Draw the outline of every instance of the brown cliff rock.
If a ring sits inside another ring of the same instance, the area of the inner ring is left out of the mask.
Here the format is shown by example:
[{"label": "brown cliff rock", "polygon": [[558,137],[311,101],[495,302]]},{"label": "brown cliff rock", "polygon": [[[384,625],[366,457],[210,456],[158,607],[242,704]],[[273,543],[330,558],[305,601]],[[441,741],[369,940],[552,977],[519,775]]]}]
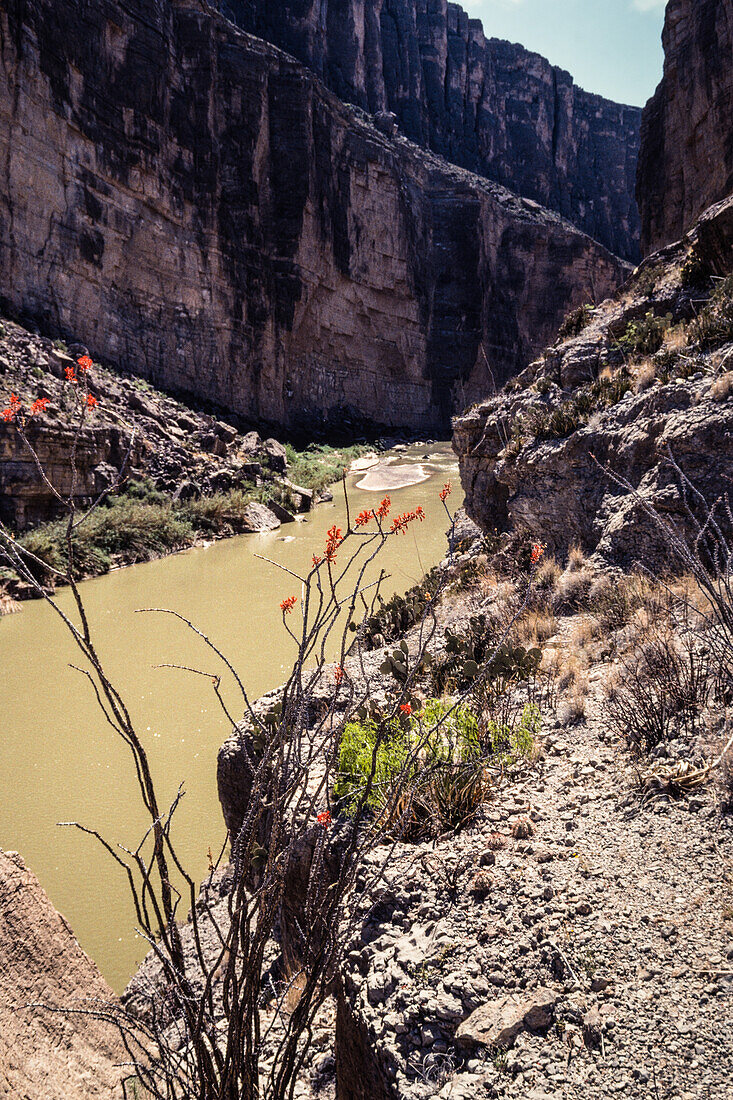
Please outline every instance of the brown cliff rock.
[{"label": "brown cliff rock", "polygon": [[622,264],[558,217],[397,138],[390,139],[337,100],[307,69],[274,48],[241,32],[197,0],[101,0],[79,6],[71,0],[5,0],[0,11],[0,284],[7,303],[33,317],[53,334],[74,334],[96,356],[141,375],[162,387],[196,395],[245,418],[291,426],[336,422],[353,409],[372,422],[426,430],[445,426],[451,410],[519,370],[548,339],[566,310],[593,295],[606,295],[623,278]]},{"label": "brown cliff rock", "polygon": [[637,191],[642,221],[642,250],[645,255],[681,237],[709,205],[733,193],[733,0],[670,0],[667,7],[664,31],[665,64],[663,80],[643,113]]},{"label": "brown cliff rock", "polygon": [[120,1063],[126,1058],[116,1028],[89,1015],[73,1015],[73,1009],[83,1010],[115,1001],[114,995],[92,962],[82,951],[67,924],[54,909],[34,875],[25,866],[18,853],[0,853],[0,956],[4,960],[0,977],[0,1096],[13,1100],[89,1100],[98,1097],[111,1100],[122,1096]]},{"label": "brown cliff rock", "polygon": [[486,37],[481,21],[470,17],[459,5],[440,0],[291,0],[218,0],[219,7],[245,29],[283,48],[313,69],[340,98],[373,113],[379,126],[398,126],[408,138],[448,159],[555,210],[616,253],[630,259],[638,258],[639,218],[634,196],[641,109],[617,104],[577,88],[569,74],[518,45]]}]

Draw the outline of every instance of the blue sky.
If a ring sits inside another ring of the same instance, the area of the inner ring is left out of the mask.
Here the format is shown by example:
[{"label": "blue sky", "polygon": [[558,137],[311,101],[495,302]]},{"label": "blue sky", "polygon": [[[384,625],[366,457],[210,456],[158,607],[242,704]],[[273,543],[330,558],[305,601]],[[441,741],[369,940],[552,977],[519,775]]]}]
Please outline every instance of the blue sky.
[{"label": "blue sky", "polygon": [[482,19],[486,36],[504,38],[517,42],[549,58],[551,62],[568,70],[583,88],[622,102],[643,105],[653,92],[661,76],[663,57],[660,41],[666,0],[460,0],[462,6],[471,16]]}]

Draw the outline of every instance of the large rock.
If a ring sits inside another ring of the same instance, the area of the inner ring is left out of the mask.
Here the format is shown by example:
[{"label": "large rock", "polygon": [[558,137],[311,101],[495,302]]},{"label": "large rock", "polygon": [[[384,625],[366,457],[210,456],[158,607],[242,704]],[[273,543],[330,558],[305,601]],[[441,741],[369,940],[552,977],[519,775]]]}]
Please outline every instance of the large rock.
[{"label": "large rock", "polygon": [[522,1030],[546,1032],[551,1027],[558,998],[555,992],[544,987],[536,990],[529,996],[507,996],[487,1003],[476,1009],[456,1030],[456,1043],[460,1046],[484,1046],[490,1048],[506,1048],[512,1045]]},{"label": "large rock", "polygon": [[[241,32],[198,0],[99,0],[80,9],[76,0],[5,0],[0,11],[0,277],[6,303],[61,335],[74,333],[95,355],[146,377],[160,387],[184,392],[250,419],[297,427],[365,420],[426,430],[446,428],[453,405],[473,400],[521,368],[547,342],[564,312],[595,294],[604,296],[624,277],[624,265],[556,215],[422,151],[401,136],[387,138],[357,111],[344,105],[296,60]],[[543,82],[541,144],[560,140],[564,120],[545,121],[546,103],[564,100],[558,79],[548,67]],[[534,130],[531,81],[515,113],[525,117],[515,148],[526,146]],[[488,119],[503,117],[503,99],[492,97],[481,110]],[[569,178],[556,185],[560,193],[572,194]],[[527,162],[540,155],[528,144]]]},{"label": "large rock", "polygon": [[312,68],[343,99],[373,113],[379,130],[391,136],[396,125],[411,140],[562,214],[612,251],[629,259],[638,258],[639,217],[633,193],[641,116],[641,109],[613,103],[577,88],[569,74],[516,44],[486,37],[480,20],[472,19],[458,4],[420,0],[233,0],[218,0],[219,5],[247,30],[280,46]]},{"label": "large rock", "polygon": [[[574,543],[598,555],[599,562],[625,568],[641,563],[656,568],[681,564],[672,557],[668,539],[640,503],[644,501],[680,529],[692,534],[677,475],[667,458],[670,453],[709,504],[726,492],[733,476],[733,402],[714,381],[716,373],[724,370],[731,348],[696,355],[693,349],[663,352],[660,362],[647,357],[646,371],[657,369],[661,377],[633,387],[608,406],[600,400],[583,415],[575,412],[579,392],[593,402],[592,382],[605,372],[608,377],[623,368],[624,356],[617,341],[630,324],[651,313],[683,321],[698,311],[701,292],[685,287],[679,275],[692,247],[702,245],[705,255],[716,255],[719,275],[727,275],[733,267],[733,251],[717,247],[730,233],[733,201],[712,207],[689,238],[654,255],[617,296],[599,308],[579,335],[560,341],[501,394],[471,409],[454,421],[454,449],[459,457],[467,513],[486,531],[516,531],[546,543],[549,550],[563,557]],[[543,432],[551,416],[563,413],[566,426]],[[621,484],[603,471],[621,476],[629,485]]]},{"label": "large rock", "polygon": [[680,238],[709,205],[728,196],[733,190],[733,0],[670,0],[667,6],[664,31],[665,64],[663,79],[643,113],[637,189],[642,221],[642,249],[645,254]]},{"label": "large rock", "polygon": [[19,854],[0,852],[0,956],[4,962],[0,971],[0,1096],[13,1100],[114,1100],[122,1096],[121,1081],[124,1074],[118,1065],[127,1059],[116,1028],[87,1013],[115,1001],[114,994],[77,942],[69,926],[55,910],[34,875],[26,868]]}]

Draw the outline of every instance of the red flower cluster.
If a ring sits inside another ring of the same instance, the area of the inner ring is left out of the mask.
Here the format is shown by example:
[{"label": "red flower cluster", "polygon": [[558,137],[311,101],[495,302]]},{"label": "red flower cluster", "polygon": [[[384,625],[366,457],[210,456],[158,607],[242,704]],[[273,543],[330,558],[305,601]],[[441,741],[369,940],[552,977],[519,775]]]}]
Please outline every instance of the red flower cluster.
[{"label": "red flower cluster", "polygon": [[328,828],[332,823],[332,819],[330,811],[326,811],[320,812],[317,816],[317,823],[325,828]]},{"label": "red flower cluster", "polygon": [[80,373],[85,373],[93,367],[93,360],[88,356],[87,355],[80,357],[77,361]]},{"label": "red flower cluster", "polygon": [[9,405],[2,411],[3,419],[7,422],[11,422],[20,411],[21,407],[21,401],[14,392],[11,396]]},{"label": "red flower cluster", "polygon": [[538,564],[546,549],[546,544],[536,543],[532,545],[531,558],[531,564],[534,565]]},{"label": "red flower cluster", "polygon": [[449,495],[451,495],[452,491],[452,485],[450,481],[449,481],[444,484],[444,486],[439,495],[441,501],[444,503]]},{"label": "red flower cluster", "polygon": [[393,519],[390,533],[395,533],[400,532],[405,533],[408,525],[416,520],[422,522],[425,518],[425,513],[420,505],[414,511],[405,513]]},{"label": "red flower cluster", "polygon": [[78,380],[74,367],[65,367],[65,380],[75,384]]},{"label": "red flower cluster", "polygon": [[345,676],[345,671],[342,665],[337,665],[334,670],[334,676],[336,684],[339,685],[342,683]]},{"label": "red flower cluster", "polygon": [[290,613],[298,602],[298,596],[291,596],[282,601],[280,605],[281,612],[285,615]]},{"label": "red flower cluster", "polygon": [[401,704],[399,710],[407,716],[412,716],[412,708],[410,703],[404,703],[406,704]]},{"label": "red flower cluster", "polygon": [[92,409],[96,408],[98,404],[97,400],[92,394],[87,394],[86,400],[86,404],[87,408]]},{"label": "red flower cluster", "polygon": [[33,416],[44,411],[49,403],[49,399],[44,397],[35,400],[32,404],[30,410],[30,416]]},{"label": "red flower cluster", "polygon": [[386,518],[390,510],[391,505],[391,501],[390,497],[385,497],[381,502],[379,507],[374,514],[379,519]]},{"label": "red flower cluster", "polygon": [[342,535],[342,530],[334,525],[327,533],[325,553],[325,560],[332,563],[335,559],[336,552],[343,540]]},{"label": "red flower cluster", "polygon": [[313,555],[312,562],[313,566],[317,568],[321,564],[323,559],[317,555]]},{"label": "red flower cluster", "polygon": [[355,521],[355,527],[358,528],[365,526],[371,521],[375,514],[370,510],[363,510],[357,517]]}]

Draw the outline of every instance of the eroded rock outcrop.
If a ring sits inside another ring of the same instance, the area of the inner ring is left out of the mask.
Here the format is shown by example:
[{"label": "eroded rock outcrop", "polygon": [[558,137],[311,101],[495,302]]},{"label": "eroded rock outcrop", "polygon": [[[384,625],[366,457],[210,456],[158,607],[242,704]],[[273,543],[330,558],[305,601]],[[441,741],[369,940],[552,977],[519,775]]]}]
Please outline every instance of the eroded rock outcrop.
[{"label": "eroded rock outcrop", "polygon": [[[727,491],[733,473],[733,376],[730,372],[733,326],[728,319],[712,338],[696,318],[710,292],[717,293],[726,318],[733,313],[729,287],[710,278],[733,271],[733,250],[723,245],[730,240],[733,199],[709,210],[692,236],[650,258],[616,297],[586,316],[576,316],[579,334],[560,340],[497,397],[466,412],[454,424],[454,448],[459,455],[468,514],[486,530],[516,530],[541,539],[562,557],[574,543],[595,554],[605,563],[628,568],[638,562],[658,566],[670,563],[670,547],[653,521],[641,508],[635,493],[682,528],[687,522],[677,473],[667,459],[671,455],[709,503]],[[690,262],[710,273],[696,285],[689,285]],[[604,470],[623,477],[632,488],[615,482]]]},{"label": "eroded rock outcrop", "polygon": [[386,136],[330,94],[307,69],[278,50],[241,32],[197,0],[105,0],[79,8],[72,0],[5,0],[0,10],[0,289],[6,303],[36,318],[48,331],[81,339],[95,356],[142,375],[161,387],[191,393],[250,419],[294,426],[338,419],[349,408],[377,423],[432,430],[445,424],[453,402],[462,405],[518,370],[547,341],[564,311],[590,296],[607,294],[623,277],[622,264],[559,218],[419,149],[400,136]]},{"label": "eroded rock outcrop", "polygon": [[639,219],[633,192],[642,112],[587,93],[575,85],[570,75],[520,46],[486,37],[480,20],[470,18],[460,5],[441,0],[268,0],[219,0],[219,6],[245,29],[287,50],[313,69],[343,99],[378,115],[393,113],[403,134],[461,166],[486,176],[557,211],[619,255],[632,259],[638,258]]},{"label": "eroded rock outcrop", "polygon": [[680,238],[709,205],[727,197],[733,190],[733,6],[730,0],[669,0],[664,29],[665,64],[663,80],[644,111],[638,177],[638,197],[642,219],[642,247],[644,255]]},{"label": "eroded rock outcrop", "polygon": [[68,925],[54,909],[34,875],[26,868],[19,854],[0,852],[0,957],[4,960],[0,976],[0,1096],[13,1100],[92,1100],[97,1097],[111,1100],[122,1095],[120,1064],[127,1058],[115,1027],[88,1014],[88,1009],[98,1010],[116,999],[90,958],[81,950]]}]

